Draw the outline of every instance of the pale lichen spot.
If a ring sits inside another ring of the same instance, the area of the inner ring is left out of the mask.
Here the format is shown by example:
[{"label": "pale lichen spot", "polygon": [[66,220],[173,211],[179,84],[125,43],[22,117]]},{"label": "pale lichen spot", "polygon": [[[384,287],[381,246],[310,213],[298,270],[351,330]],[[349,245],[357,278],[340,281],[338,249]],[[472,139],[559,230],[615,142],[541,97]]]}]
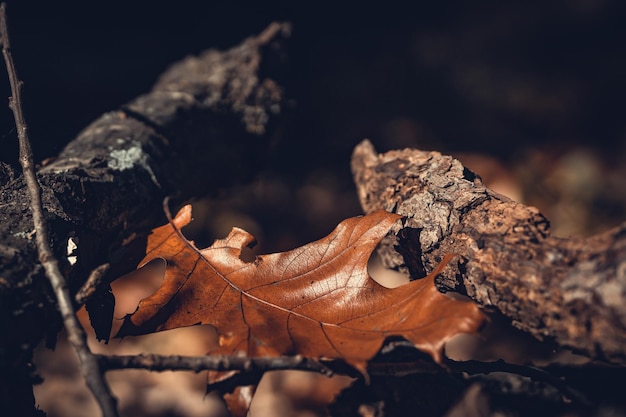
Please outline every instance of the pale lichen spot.
[{"label": "pale lichen spot", "polygon": [[145,162],[146,156],[145,154],[139,145],[135,144],[130,149],[114,150],[109,154],[110,158],[108,162],[108,167],[112,169],[121,171],[132,168],[135,165],[141,165]]},{"label": "pale lichen spot", "polygon": [[151,179],[156,185],[160,187],[160,185],[156,178],[152,169],[148,163],[148,155],[144,152],[139,143],[134,143],[129,149],[117,149],[110,152],[107,166],[111,169],[122,171],[133,168],[136,165],[146,170],[150,175]]}]

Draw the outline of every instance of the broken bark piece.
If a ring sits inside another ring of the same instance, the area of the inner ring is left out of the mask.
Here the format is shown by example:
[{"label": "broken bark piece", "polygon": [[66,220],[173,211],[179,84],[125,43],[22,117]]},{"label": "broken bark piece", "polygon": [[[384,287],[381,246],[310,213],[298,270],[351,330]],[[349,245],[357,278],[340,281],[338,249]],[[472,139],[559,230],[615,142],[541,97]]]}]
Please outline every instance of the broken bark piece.
[{"label": "broken bark piece", "polygon": [[440,290],[465,294],[483,306],[497,310],[512,320],[513,325],[541,340],[553,340],[558,344],[598,360],[626,364],[626,223],[604,233],[590,238],[573,237],[565,238],[550,236],[549,222],[537,209],[516,202],[485,187],[479,176],[466,168],[456,159],[439,153],[407,149],[378,154],[366,139],[355,148],[352,159],[352,169],[362,207],[367,214],[381,208],[406,216],[403,225],[397,225],[380,246],[379,253],[388,267],[408,272],[414,280],[432,271],[445,254],[454,253],[459,255],[436,281]]}]

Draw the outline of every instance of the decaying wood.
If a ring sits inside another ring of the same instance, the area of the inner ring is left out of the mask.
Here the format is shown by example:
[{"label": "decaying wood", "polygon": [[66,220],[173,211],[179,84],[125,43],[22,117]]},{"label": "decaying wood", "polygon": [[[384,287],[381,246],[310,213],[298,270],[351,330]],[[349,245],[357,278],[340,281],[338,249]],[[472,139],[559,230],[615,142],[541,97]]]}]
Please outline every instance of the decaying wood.
[{"label": "decaying wood", "polygon": [[368,213],[381,208],[406,216],[402,226],[397,226],[381,247],[380,254],[387,266],[409,272],[414,279],[433,269],[446,253],[454,253],[459,255],[439,278],[437,284],[441,290],[459,292],[467,295],[485,307],[497,310],[510,318],[515,326],[543,340],[551,339],[560,345],[600,360],[622,364],[626,362],[626,223],[603,234],[585,239],[578,237],[561,238],[550,235],[549,222],[536,208],[517,203],[486,188],[479,177],[453,158],[439,153],[408,149],[377,154],[369,141],[364,141],[353,150],[352,169],[363,210]]},{"label": "decaying wood", "polygon": [[[133,251],[153,225],[162,222],[162,199],[169,195],[186,198],[218,191],[255,173],[272,127],[283,106],[283,93],[279,81],[281,66],[275,64],[283,58],[284,49],[277,47],[289,34],[289,25],[272,24],[261,34],[228,51],[209,50],[196,57],[186,58],[164,73],[151,92],[136,99],[120,109],[103,115],[72,140],[56,159],[39,168],[37,176],[42,188],[42,197],[52,250],[59,260],[73,294],[84,283],[92,270],[106,263],[111,265],[109,276],[118,276],[143,256]],[[2,163],[0,176],[0,334],[11,335],[0,340],[0,411],[10,402],[13,408],[23,399],[32,403],[32,398],[20,398],[18,391],[28,386],[29,362],[33,348],[45,334],[54,335],[58,331],[59,317],[49,288],[37,259],[28,194],[23,177]],[[14,383],[26,379],[23,385]]]}]

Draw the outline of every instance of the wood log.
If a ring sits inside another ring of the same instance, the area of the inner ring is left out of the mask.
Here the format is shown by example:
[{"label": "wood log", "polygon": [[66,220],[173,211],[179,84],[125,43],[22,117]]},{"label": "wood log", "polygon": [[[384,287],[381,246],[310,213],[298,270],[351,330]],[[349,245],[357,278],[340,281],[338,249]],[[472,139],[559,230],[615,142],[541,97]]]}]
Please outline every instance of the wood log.
[{"label": "wood log", "polygon": [[[115,277],[133,268],[141,257],[141,244],[152,227],[165,221],[161,203],[166,195],[184,198],[215,193],[255,174],[284,103],[283,87],[279,86],[285,51],[281,46],[289,35],[290,25],[274,23],[260,34],[227,51],[208,50],[196,57],[189,57],[174,65],[161,76],[152,91],[97,119],[68,144],[56,159],[44,162],[37,171],[54,252],[62,264],[70,287],[74,293],[83,285],[92,270],[103,264],[110,264],[109,276]],[[60,321],[49,285],[37,260],[29,198],[23,179],[6,164],[1,164],[0,170],[0,335],[0,415],[25,415],[34,410],[30,380],[32,350],[45,334],[53,338],[60,328]]]},{"label": "wood log", "polygon": [[440,153],[409,149],[377,154],[368,140],[360,143],[353,152],[352,169],[362,207],[368,213],[381,208],[406,216],[401,226],[396,226],[380,246],[379,253],[386,266],[409,273],[412,279],[418,279],[434,269],[446,253],[458,254],[455,261],[435,280],[441,291],[454,291],[469,296],[487,310],[496,310],[510,318],[513,325],[541,340],[553,340],[559,345],[598,360],[622,364],[626,362],[626,223],[599,235],[588,238],[550,236],[550,223],[536,208],[523,205],[490,190],[483,184],[479,175],[464,167],[458,160]]}]

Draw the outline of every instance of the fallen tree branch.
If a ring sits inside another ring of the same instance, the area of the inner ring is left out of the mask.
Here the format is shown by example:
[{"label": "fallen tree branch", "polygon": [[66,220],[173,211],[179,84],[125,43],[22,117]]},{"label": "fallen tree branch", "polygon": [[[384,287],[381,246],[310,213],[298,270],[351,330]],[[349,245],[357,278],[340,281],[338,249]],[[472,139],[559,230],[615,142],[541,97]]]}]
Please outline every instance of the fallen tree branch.
[{"label": "fallen tree branch", "polygon": [[[266,145],[283,106],[283,88],[278,84],[283,66],[274,64],[282,61],[284,50],[281,45],[289,35],[289,25],[274,23],[260,34],[227,51],[207,50],[197,57],[189,57],[174,65],[161,76],[152,91],[97,119],[66,146],[57,158],[47,161],[37,172],[44,209],[44,222],[48,224],[50,251],[58,259],[60,272],[67,277],[70,295],[75,296],[93,270],[92,282],[98,288],[95,292],[85,286],[79,297],[81,302],[86,301],[92,323],[100,335],[109,333],[101,324],[109,322],[113,307],[107,281],[132,270],[141,257],[145,238],[153,226],[162,222],[161,200],[169,194],[180,199],[210,195],[248,179],[258,171]],[[0,340],[0,409],[9,409],[8,415],[27,414],[11,412],[20,407],[34,409],[30,377],[32,350],[46,335],[52,345],[60,323],[55,303],[38,262],[37,248],[34,242],[26,180],[2,163],[0,178],[0,332],[13,336]],[[110,264],[108,272],[98,267]],[[70,257],[70,243],[75,246]]]},{"label": "fallen tree branch", "polygon": [[626,223],[603,234],[586,239],[577,237],[563,238],[550,236],[548,220],[536,209],[513,201],[486,188],[478,175],[463,167],[459,161],[439,153],[408,149],[377,154],[369,141],[364,141],[355,148],[352,160],[352,169],[362,207],[368,213],[381,208],[406,216],[402,226],[397,226],[381,245],[379,252],[386,266],[408,272],[414,280],[433,270],[445,254],[454,253],[460,256],[438,278],[437,283],[441,290],[466,294],[484,307],[497,310],[511,319],[514,325],[540,339],[552,339],[561,346],[569,348],[595,359],[626,364]]},{"label": "fallen tree branch", "polygon": [[30,196],[30,206],[33,219],[39,261],[42,265],[54,291],[64,324],[68,334],[68,339],[77,353],[81,364],[81,372],[100,407],[104,417],[118,417],[116,402],[100,370],[98,360],[91,352],[87,344],[87,338],[75,314],[71,297],[66,280],[59,268],[58,261],[50,248],[48,230],[41,199],[41,189],[36,177],[32,152],[22,105],[21,92],[22,83],[18,78],[11,53],[6,18],[6,6],[3,2],[0,6],[0,38],[2,42],[2,50],[9,78],[12,95],[9,105],[14,115],[19,142],[20,155],[19,159]]}]

